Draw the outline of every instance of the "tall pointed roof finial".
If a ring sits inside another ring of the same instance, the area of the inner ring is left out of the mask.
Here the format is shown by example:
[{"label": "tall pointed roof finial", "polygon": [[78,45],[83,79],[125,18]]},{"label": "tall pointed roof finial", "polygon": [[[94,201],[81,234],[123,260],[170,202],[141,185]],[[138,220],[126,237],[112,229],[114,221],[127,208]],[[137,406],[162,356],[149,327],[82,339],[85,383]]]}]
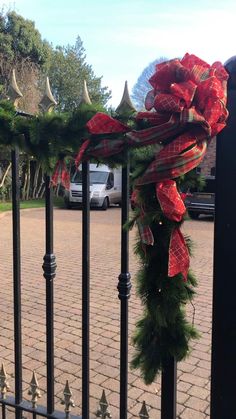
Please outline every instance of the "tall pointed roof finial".
[{"label": "tall pointed roof finial", "polygon": [[39,104],[39,106],[43,111],[44,112],[51,112],[53,109],[57,104],[56,100],[55,99],[52,94],[49,81],[49,79],[47,76],[46,81],[46,86],[44,95],[41,100]]},{"label": "tall pointed roof finial", "polygon": [[23,97],[23,95],[18,86],[16,81],[15,70],[16,69],[13,69],[11,74],[11,78],[7,93],[8,99],[13,103],[16,108],[18,103],[18,102],[21,97]]},{"label": "tall pointed roof finial", "polygon": [[125,83],[123,95],[120,103],[116,109],[116,111],[118,114],[127,113],[132,113],[137,111],[131,101],[128,89],[128,84],[126,80]]},{"label": "tall pointed roof finial", "polygon": [[87,104],[91,105],[92,103],[88,92],[86,80],[84,80],[83,87],[82,95],[79,105],[83,104]]}]

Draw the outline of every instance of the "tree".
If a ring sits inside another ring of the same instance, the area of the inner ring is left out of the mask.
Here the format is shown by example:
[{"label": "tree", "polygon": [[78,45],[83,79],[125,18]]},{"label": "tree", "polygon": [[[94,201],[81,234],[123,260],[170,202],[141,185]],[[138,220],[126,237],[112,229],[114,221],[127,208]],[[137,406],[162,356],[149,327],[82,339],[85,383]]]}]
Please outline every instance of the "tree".
[{"label": "tree", "polygon": [[[59,46],[54,49],[47,41],[43,41],[39,32],[35,27],[34,23],[11,11],[6,13],[2,10],[0,14],[0,92],[2,98],[6,98],[12,69],[15,68],[17,83],[24,97],[18,103],[18,108],[29,113],[35,113],[39,111],[38,105],[44,92],[46,75],[49,76],[53,93],[59,103],[56,110],[71,111],[78,107],[82,93],[84,80],[86,80],[92,102],[104,106],[110,97],[110,92],[107,88],[101,86],[102,77],[96,77],[91,66],[86,61],[85,49],[79,36],[74,46],[68,45],[67,47]],[[41,196],[43,192],[43,172],[40,162],[36,162],[33,156],[21,156],[21,162],[22,198],[26,199]],[[0,149],[0,197],[8,197],[9,175],[10,171],[9,158]]]},{"label": "tree", "polygon": [[132,90],[132,92],[131,97],[135,106],[137,110],[141,110],[144,109],[144,104],[146,95],[152,88],[149,82],[150,77],[152,76],[155,71],[155,68],[156,64],[169,60],[165,57],[161,57],[157,59],[148,64],[148,66],[144,68],[144,69],[139,77]]},{"label": "tree", "polygon": [[72,111],[79,105],[83,89],[84,80],[86,80],[90,98],[93,104],[99,104],[105,106],[112,93],[105,87],[101,87],[101,83],[102,77],[96,77],[92,69],[92,66],[85,62],[86,59],[85,50],[79,35],[74,46],[69,45],[65,47],[58,46],[52,53],[46,69],[49,76],[53,93],[58,103],[57,109],[65,111]]},{"label": "tree", "polygon": [[35,27],[34,22],[25,19],[14,12],[9,12],[4,14],[3,10],[0,14],[0,83],[2,87],[2,97],[6,96],[12,69],[14,68],[16,72],[17,82],[23,94],[23,98],[19,101],[19,107],[23,110],[34,113],[38,110],[37,106],[40,99],[39,81],[40,75],[40,70],[42,66],[48,59],[51,47],[46,41],[42,41],[40,33]]}]

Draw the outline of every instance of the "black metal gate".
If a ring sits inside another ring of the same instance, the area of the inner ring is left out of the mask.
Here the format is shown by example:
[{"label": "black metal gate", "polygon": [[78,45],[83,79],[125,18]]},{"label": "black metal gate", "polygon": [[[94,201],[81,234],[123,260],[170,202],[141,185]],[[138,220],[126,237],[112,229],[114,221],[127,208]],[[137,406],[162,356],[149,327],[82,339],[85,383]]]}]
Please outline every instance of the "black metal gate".
[{"label": "black metal gate", "polygon": [[[217,186],[216,198],[214,290],[213,332],[212,381],[211,419],[236,419],[234,380],[236,375],[236,364],[235,359],[236,347],[235,282],[236,272],[235,263],[236,195],[235,183],[236,175],[235,153],[236,149],[235,142],[236,116],[234,103],[236,98],[235,90],[229,96],[229,107],[231,116],[227,127],[219,137],[217,149],[217,168],[216,172]],[[0,374],[0,389],[1,393],[0,406],[2,419],[8,419],[9,415],[8,407],[12,408],[16,419],[21,419],[24,412],[29,412],[33,419],[40,417],[53,418],[57,419],[75,417],[69,413],[72,403],[68,382],[65,389],[64,412],[55,412],[54,397],[54,311],[53,280],[55,276],[56,266],[53,244],[53,192],[50,186],[50,177],[46,175],[45,180],[46,195],[45,200],[46,239],[43,266],[44,275],[46,282],[46,325],[47,407],[37,406],[37,383],[34,378],[31,383],[32,403],[23,401],[22,396],[21,285],[20,224],[20,215],[19,152],[17,148],[12,153],[12,198],[13,248],[14,310],[15,397],[7,397],[7,391],[8,387],[4,367]],[[82,407],[81,418],[88,419],[90,415],[89,402],[89,356],[90,288],[89,284],[90,272],[90,220],[89,187],[89,163],[85,162],[82,170],[83,182],[83,220],[82,271]],[[120,419],[128,419],[127,405],[128,383],[128,301],[130,296],[131,282],[129,271],[128,232],[121,227],[121,272],[119,276],[118,287],[118,296],[120,300],[120,400],[119,415]],[[162,396],[161,419],[176,419],[176,361],[171,359],[162,376]],[[128,219],[129,205],[129,166],[122,168],[122,209],[121,226],[125,224]],[[98,416],[103,418],[111,417],[107,409],[105,394],[103,394],[100,404],[101,408]],[[138,416],[142,418],[149,418],[145,402]]]},{"label": "black metal gate", "polygon": [[[33,419],[40,417],[54,418],[75,417],[69,413],[72,404],[69,387],[65,391],[65,413],[55,411],[54,398],[54,308],[53,281],[56,274],[56,260],[53,245],[53,190],[50,184],[50,176],[45,175],[45,219],[46,231],[45,254],[43,260],[43,269],[46,282],[46,349],[47,403],[46,407],[37,406],[37,382],[32,381],[32,398],[31,403],[23,401],[22,396],[22,338],[21,315],[21,266],[20,243],[20,193],[19,170],[19,151],[17,147],[12,153],[12,191],[13,255],[14,305],[14,325],[15,381],[15,398],[7,396],[7,385],[5,372],[2,368],[0,386],[2,396],[0,400],[2,419],[8,419],[7,406],[14,409],[16,419],[21,419],[24,412],[31,412]],[[121,221],[121,271],[118,282],[118,296],[120,300],[120,419],[126,419],[128,415],[127,401],[128,389],[128,301],[130,296],[131,282],[129,270],[129,232],[122,227],[128,220],[129,208],[129,166],[122,168],[122,200]],[[82,418],[89,418],[89,360],[89,352],[90,294],[90,210],[89,187],[89,162],[84,162],[82,169],[83,200],[82,227],[82,414]],[[176,414],[176,364],[173,359],[163,375],[162,384],[162,418],[174,418]],[[101,417],[109,417],[105,395],[104,393],[101,400]],[[146,406],[144,401],[140,413],[141,418],[149,417]]]}]

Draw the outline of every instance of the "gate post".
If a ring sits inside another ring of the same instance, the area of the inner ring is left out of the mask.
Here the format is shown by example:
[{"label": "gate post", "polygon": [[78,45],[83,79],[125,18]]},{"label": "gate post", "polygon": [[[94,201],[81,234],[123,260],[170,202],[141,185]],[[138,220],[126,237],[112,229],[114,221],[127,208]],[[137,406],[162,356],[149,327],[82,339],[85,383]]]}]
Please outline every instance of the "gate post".
[{"label": "gate post", "polygon": [[214,272],[213,295],[213,320],[212,343],[212,369],[211,392],[211,419],[231,419],[236,418],[236,392],[235,388],[236,366],[235,358],[236,354],[236,242],[236,57],[233,57],[226,62],[225,68],[230,74],[228,86],[228,94],[227,107],[229,111],[229,116],[226,128],[217,136],[216,165],[216,184],[214,246]]}]

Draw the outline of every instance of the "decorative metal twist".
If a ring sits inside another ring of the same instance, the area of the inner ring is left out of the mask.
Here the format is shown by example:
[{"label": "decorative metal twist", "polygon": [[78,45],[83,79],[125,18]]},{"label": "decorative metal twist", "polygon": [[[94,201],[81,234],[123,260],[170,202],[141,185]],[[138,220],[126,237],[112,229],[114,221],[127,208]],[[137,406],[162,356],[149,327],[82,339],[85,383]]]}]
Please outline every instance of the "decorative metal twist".
[{"label": "decorative metal twist", "polygon": [[71,407],[75,407],[75,404],[73,399],[72,398],[72,393],[69,386],[68,379],[66,382],[65,388],[63,393],[64,395],[64,399],[61,400],[61,404],[66,406],[64,410],[65,412],[65,418],[67,419],[70,417]]},{"label": "decorative metal twist", "polygon": [[32,396],[31,400],[32,406],[34,409],[37,408],[37,404],[38,398],[42,397],[40,392],[38,383],[35,371],[33,371],[33,375],[30,384],[30,388],[27,394]]},{"label": "decorative metal twist", "polygon": [[101,417],[102,419],[111,418],[112,418],[110,411],[108,410],[108,406],[109,406],[106,398],[105,391],[103,390],[101,398],[99,402],[100,407],[101,408],[97,410],[96,417]]},{"label": "decorative metal twist", "polygon": [[140,419],[149,419],[149,416],[145,401],[143,401],[142,407],[139,413],[139,415]]},{"label": "decorative metal twist", "polygon": [[0,388],[1,398],[4,399],[6,398],[6,394],[9,389],[10,389],[9,385],[7,381],[7,376],[4,365],[3,363],[1,368],[0,375]]},{"label": "decorative metal twist", "polygon": [[44,258],[43,259],[44,261],[42,267],[44,272],[44,276],[48,281],[52,281],[55,278],[56,274],[56,266],[57,268],[56,262],[56,258],[54,254],[45,254]]}]

